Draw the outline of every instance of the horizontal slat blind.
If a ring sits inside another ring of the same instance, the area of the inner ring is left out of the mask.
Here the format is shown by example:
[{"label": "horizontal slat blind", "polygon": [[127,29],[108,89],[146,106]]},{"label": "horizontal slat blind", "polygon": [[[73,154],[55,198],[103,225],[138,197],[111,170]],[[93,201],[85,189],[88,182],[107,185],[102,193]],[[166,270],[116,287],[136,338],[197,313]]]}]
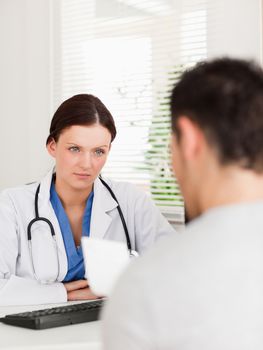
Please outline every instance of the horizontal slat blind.
[{"label": "horizontal slat blind", "polygon": [[59,0],[55,15],[58,34],[55,50],[55,104],[57,105],[63,100],[77,93],[91,93],[97,95],[106,105],[112,113],[116,122],[118,135],[112,146],[112,151],[102,174],[116,180],[133,182],[149,193],[165,215],[172,221],[183,220],[183,201],[177,184],[171,172],[171,164],[169,152],[170,132],[169,98],[172,86],[186,67],[206,57],[206,42],[207,6],[204,0],[91,0]]}]

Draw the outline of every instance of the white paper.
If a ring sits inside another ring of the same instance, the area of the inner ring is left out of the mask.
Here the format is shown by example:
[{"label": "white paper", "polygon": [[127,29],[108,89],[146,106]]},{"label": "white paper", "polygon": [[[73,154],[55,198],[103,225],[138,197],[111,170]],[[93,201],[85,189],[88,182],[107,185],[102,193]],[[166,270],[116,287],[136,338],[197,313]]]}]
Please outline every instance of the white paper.
[{"label": "white paper", "polygon": [[93,293],[99,296],[108,296],[110,293],[116,281],[122,272],[127,266],[130,260],[127,247],[125,243],[100,239],[85,237],[83,237],[81,241],[85,264],[86,276],[91,289]]}]

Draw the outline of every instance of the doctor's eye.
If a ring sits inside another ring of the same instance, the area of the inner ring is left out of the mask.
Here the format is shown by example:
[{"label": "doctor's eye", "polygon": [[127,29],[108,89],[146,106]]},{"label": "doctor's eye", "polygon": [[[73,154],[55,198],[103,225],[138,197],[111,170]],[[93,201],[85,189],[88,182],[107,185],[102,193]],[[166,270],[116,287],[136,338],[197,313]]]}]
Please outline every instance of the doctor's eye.
[{"label": "doctor's eye", "polygon": [[71,146],[70,148],[69,146],[69,151],[73,152],[74,153],[80,152],[80,151],[79,147],[75,146]]},{"label": "doctor's eye", "polygon": [[105,151],[102,149],[96,149],[95,152],[94,152],[97,157],[100,157],[105,154]]}]

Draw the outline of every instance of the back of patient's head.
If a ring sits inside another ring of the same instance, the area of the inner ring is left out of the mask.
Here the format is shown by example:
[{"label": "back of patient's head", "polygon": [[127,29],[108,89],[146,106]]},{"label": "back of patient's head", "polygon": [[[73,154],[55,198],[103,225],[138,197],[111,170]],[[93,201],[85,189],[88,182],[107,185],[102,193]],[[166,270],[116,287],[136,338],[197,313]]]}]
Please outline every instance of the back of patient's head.
[{"label": "back of patient's head", "polygon": [[255,63],[241,60],[226,58],[222,58],[207,62],[201,63],[184,73],[181,79],[173,90],[171,99],[172,129],[180,142],[180,132],[177,121],[180,116],[186,116],[200,127],[203,131],[207,141],[215,149],[219,162],[223,165],[236,164],[244,168],[251,169],[257,172],[263,172],[263,72],[259,66]]}]

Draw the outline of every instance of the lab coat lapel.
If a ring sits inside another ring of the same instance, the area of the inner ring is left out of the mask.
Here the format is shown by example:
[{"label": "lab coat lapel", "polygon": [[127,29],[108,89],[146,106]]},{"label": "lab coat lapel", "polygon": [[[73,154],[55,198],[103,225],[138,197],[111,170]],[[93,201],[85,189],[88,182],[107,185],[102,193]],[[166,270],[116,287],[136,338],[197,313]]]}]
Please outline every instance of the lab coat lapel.
[{"label": "lab coat lapel", "polygon": [[118,206],[115,200],[114,200],[109,192],[98,178],[94,183],[94,197],[93,201],[91,221],[90,228],[90,237],[103,238],[112,221],[112,219],[109,212]]}]

